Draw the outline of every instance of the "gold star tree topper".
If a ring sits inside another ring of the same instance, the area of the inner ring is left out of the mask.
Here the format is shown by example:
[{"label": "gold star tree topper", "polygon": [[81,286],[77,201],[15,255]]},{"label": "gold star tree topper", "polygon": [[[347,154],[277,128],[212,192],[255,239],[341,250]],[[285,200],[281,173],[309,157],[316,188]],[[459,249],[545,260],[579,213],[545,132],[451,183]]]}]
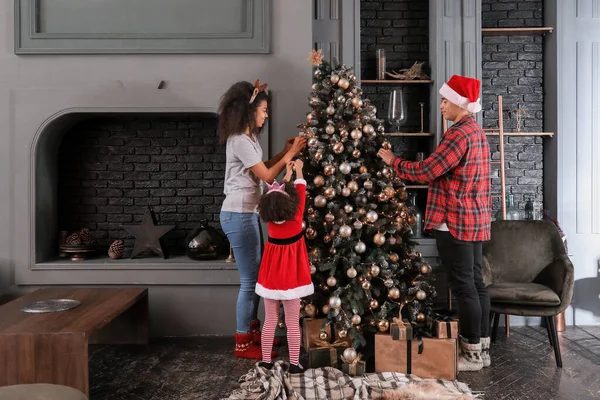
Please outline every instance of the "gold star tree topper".
[{"label": "gold star tree topper", "polygon": [[320,48],[318,51],[313,49],[309,54],[308,59],[311,63],[314,66],[318,66],[322,63],[323,59],[322,51]]}]

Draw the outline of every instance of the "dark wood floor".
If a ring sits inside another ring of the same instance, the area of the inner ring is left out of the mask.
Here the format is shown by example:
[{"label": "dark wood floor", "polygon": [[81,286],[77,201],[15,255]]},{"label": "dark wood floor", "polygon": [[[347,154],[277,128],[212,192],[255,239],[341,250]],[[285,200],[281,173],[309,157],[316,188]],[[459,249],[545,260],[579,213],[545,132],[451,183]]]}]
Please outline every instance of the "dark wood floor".
[{"label": "dark wood floor", "polygon": [[[235,359],[232,355],[232,338],[208,338],[170,338],[157,341],[148,346],[91,346],[90,354],[91,400],[189,400],[194,399],[213,400],[225,398],[237,385],[237,379],[252,366],[253,361]],[[493,366],[480,372],[459,374],[459,380],[468,383],[473,391],[483,391],[485,400],[558,399],[573,400],[600,399],[600,327],[569,327],[567,331],[559,334],[563,359],[563,369],[556,368],[552,349],[548,342],[545,329],[536,327],[514,327],[509,338],[499,334],[498,342],[492,347]]]}]

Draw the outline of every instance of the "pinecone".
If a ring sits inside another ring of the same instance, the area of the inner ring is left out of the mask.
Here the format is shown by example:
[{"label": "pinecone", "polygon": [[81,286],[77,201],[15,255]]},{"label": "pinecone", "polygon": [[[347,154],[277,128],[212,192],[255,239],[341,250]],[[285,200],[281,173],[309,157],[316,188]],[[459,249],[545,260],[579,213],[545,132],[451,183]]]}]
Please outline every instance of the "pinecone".
[{"label": "pinecone", "polygon": [[80,235],[76,232],[77,233],[73,233],[66,238],[65,243],[65,244],[70,245],[80,245],[82,244]]},{"label": "pinecone", "polygon": [[118,259],[123,257],[124,247],[124,242],[121,240],[115,240],[110,246],[108,252],[108,256],[112,259]]},{"label": "pinecone", "polygon": [[81,239],[82,244],[86,245],[90,245],[95,243],[96,241],[94,237],[87,228],[84,228],[80,230],[79,235]]}]

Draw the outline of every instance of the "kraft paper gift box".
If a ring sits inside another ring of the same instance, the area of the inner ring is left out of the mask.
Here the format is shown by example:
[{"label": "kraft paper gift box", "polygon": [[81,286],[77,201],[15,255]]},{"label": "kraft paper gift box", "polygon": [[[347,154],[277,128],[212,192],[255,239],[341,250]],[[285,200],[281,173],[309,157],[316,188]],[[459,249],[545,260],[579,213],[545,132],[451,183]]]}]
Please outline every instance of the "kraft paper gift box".
[{"label": "kraft paper gift box", "polygon": [[456,339],[420,338],[423,346],[419,346],[419,337],[412,340],[394,340],[390,334],[378,333],[375,337],[375,372],[396,372],[415,375],[424,379],[455,380],[458,372],[458,349]]},{"label": "kraft paper gift box", "polygon": [[393,340],[408,340],[412,339],[413,335],[413,331],[412,326],[407,319],[401,322],[398,318],[394,318],[392,323],[390,326],[390,333]]},{"label": "kraft paper gift box", "polygon": [[342,372],[348,375],[353,376],[360,376],[365,374],[366,370],[366,362],[364,361],[357,361],[354,363],[350,364],[346,363],[342,363]]},{"label": "kraft paper gift box", "polygon": [[428,319],[428,323],[431,327],[432,330],[435,337],[440,338],[458,338],[459,332],[459,323],[457,315],[453,311],[447,310],[435,313],[433,317]]},{"label": "kraft paper gift box", "polygon": [[[302,344],[303,348],[307,351],[311,348],[318,347],[317,342],[321,341],[319,335],[322,329],[323,325],[327,320],[323,318],[302,318]],[[327,324],[323,329],[327,334],[329,339],[327,341],[329,342],[331,338],[331,325]]]}]

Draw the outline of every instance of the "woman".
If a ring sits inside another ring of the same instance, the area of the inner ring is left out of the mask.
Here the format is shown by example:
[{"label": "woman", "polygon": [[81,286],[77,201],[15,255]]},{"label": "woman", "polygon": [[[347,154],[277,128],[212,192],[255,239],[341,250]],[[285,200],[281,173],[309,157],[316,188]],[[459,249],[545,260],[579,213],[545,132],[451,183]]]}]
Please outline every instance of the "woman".
[{"label": "woman", "polygon": [[253,86],[250,82],[237,82],[222,96],[219,108],[219,134],[221,142],[226,144],[226,166],[224,188],[225,199],[221,209],[220,220],[221,226],[232,247],[240,276],[240,289],[237,300],[236,315],[235,356],[242,358],[261,359],[260,336],[260,323],[257,318],[259,298],[255,293],[255,289],[261,258],[262,237],[257,208],[262,191],[261,181],[271,183],[281,172],[292,158],[302,150],[306,143],[306,139],[299,137],[288,139],[283,150],[273,158],[266,162],[262,161],[263,154],[258,137],[267,117],[268,97],[264,91],[267,85],[260,85],[258,79]]}]

